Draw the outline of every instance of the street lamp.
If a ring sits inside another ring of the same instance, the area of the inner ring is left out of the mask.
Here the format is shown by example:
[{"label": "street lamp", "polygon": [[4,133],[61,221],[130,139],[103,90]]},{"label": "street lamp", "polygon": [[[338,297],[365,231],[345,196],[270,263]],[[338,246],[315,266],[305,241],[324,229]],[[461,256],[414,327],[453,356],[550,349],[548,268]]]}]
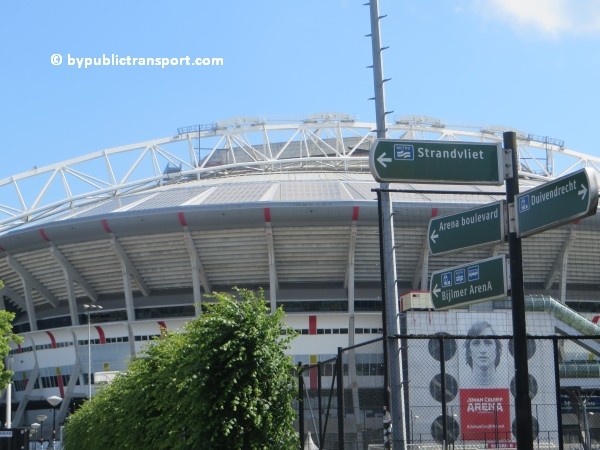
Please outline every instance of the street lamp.
[{"label": "street lamp", "polygon": [[[12,376],[11,374],[6,391],[6,428],[9,429],[12,427]],[[6,369],[10,372],[12,368],[13,357],[7,358]]]},{"label": "street lamp", "polygon": [[53,422],[52,443],[52,447],[50,448],[54,449],[55,447],[56,427],[55,416],[56,406],[57,406],[63,401],[62,397],[58,396],[51,396],[46,399],[48,403],[52,406],[53,410]]},{"label": "street lamp", "polygon": [[102,306],[94,304],[84,304],[83,306],[86,311],[86,313],[88,324],[88,399],[91,399],[92,395],[92,371],[91,366],[92,362],[91,351],[91,311],[103,309]]},{"label": "street lamp", "polygon": [[40,440],[43,445],[43,423],[47,418],[47,416],[45,415],[38,415],[37,414],[36,419],[39,423],[40,427]]},{"label": "street lamp", "polygon": [[31,424],[31,428],[34,433],[34,442],[37,441],[37,432],[41,425],[39,425],[41,424],[36,422]]},{"label": "street lamp", "polygon": [[413,413],[411,419],[411,442],[414,444],[416,442],[416,438],[414,432],[414,425],[415,421],[419,419],[419,416]]}]

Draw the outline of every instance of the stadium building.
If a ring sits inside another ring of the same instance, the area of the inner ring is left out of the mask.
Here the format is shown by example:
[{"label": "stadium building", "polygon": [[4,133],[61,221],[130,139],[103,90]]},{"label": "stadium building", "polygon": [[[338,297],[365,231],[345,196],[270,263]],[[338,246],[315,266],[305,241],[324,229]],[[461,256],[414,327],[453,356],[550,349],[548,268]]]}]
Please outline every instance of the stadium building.
[{"label": "stadium building", "polygon": [[[325,113],[299,121],[271,122],[247,118],[183,128],[170,137],[104,150],[0,180],[0,273],[3,307],[16,313],[15,330],[25,338],[23,344],[12,349],[8,364],[15,373],[12,386],[13,426],[30,426],[40,414],[56,414],[56,424],[62,424],[71,410],[117,372],[125,370],[128,361],[164,330],[179,329],[200,312],[210,293],[235,288],[263,289],[272,309],[283,306],[289,325],[300,332],[290,351],[297,362],[313,363],[333,357],[338,350],[382,336],[382,318],[379,222],[375,188],[379,188],[369,170],[368,155],[375,138],[373,124],[360,122],[350,115]],[[448,325],[451,316],[454,324],[484,319],[509,333],[506,317],[511,303],[503,298],[448,312],[432,312],[427,292],[432,271],[509,252],[505,243],[436,257],[429,255],[427,228],[430,218],[504,199],[502,186],[393,184],[397,277],[397,285],[409,333],[455,332],[466,335],[468,326]],[[596,324],[600,310],[600,219],[595,216],[523,240],[525,288],[540,334],[556,333],[574,335],[598,334]],[[517,132],[520,156],[521,191],[582,167],[600,168],[600,159],[571,150],[558,140]],[[453,127],[431,117],[411,116],[397,119],[388,129],[389,138],[499,142],[506,127]],[[594,370],[599,346],[565,346],[563,361],[572,361],[573,372],[561,382],[582,385],[598,382],[598,378],[580,378],[578,365]],[[383,354],[359,353],[363,376],[381,384]],[[62,399],[54,411],[47,401],[51,395]],[[409,354],[408,365],[428,364]],[[369,405],[371,413],[381,412],[379,405]],[[428,420],[423,433],[432,428]]]}]

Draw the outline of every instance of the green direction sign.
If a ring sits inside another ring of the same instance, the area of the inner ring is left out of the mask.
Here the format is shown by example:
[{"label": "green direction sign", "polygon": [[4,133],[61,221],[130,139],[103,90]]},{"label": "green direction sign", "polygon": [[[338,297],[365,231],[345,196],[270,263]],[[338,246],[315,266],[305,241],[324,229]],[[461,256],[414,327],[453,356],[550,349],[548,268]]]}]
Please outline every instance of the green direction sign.
[{"label": "green direction sign", "polygon": [[433,217],[429,224],[428,233],[430,254],[435,255],[486,245],[491,245],[504,242],[505,238],[504,201],[500,201],[466,211],[441,217]]},{"label": "green direction sign", "polygon": [[598,202],[598,184],[595,174],[589,169],[582,169],[569,175],[548,182],[540,186],[517,195],[515,199],[516,219],[516,231],[518,238],[532,235],[596,213]]},{"label": "green direction sign", "polygon": [[370,151],[369,162],[371,173],[377,181],[382,182],[448,183],[455,184],[477,184],[500,185],[504,183],[503,162],[503,153],[500,143],[462,142],[440,141],[415,141],[379,139],[375,141]]},{"label": "green direction sign", "polygon": [[430,291],[435,310],[441,310],[507,296],[508,289],[506,263],[505,256],[503,255],[433,272],[431,279]]}]

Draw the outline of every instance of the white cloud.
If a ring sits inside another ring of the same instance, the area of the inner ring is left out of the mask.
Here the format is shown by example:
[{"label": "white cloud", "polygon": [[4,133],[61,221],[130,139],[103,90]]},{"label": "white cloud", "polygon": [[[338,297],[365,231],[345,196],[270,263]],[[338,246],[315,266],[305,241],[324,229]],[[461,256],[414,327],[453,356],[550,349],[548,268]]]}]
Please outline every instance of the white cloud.
[{"label": "white cloud", "polygon": [[596,0],[484,0],[476,2],[479,8],[486,16],[500,19],[507,22],[520,31],[525,31],[542,34],[546,37],[558,38],[567,35],[600,35],[600,1]]}]

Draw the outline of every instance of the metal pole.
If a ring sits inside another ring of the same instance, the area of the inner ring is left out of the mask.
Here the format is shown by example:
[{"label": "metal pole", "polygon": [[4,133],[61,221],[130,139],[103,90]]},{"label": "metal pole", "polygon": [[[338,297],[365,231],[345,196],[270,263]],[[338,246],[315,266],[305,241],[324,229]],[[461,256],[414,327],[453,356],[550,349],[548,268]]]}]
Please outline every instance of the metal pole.
[{"label": "metal pole", "polygon": [[557,415],[557,430],[558,446],[558,450],[563,450],[564,448],[563,438],[562,419],[562,402],[560,390],[559,363],[559,356],[558,339],[555,335],[552,338],[554,362],[555,384],[555,394],[557,409],[556,413]]},{"label": "metal pole", "polygon": [[377,194],[378,208],[379,230],[380,258],[381,297],[382,301],[382,331],[384,338],[382,342],[384,363],[384,372],[383,376],[384,390],[384,411],[389,412],[391,404],[391,396],[389,380],[388,342],[387,315],[387,304],[386,300],[388,297],[386,287],[386,274],[385,270],[386,266],[385,258],[385,254],[383,210],[383,197],[384,193],[378,189]]},{"label": "metal pole", "polygon": [[442,414],[442,428],[443,444],[442,448],[445,450],[449,441],[448,438],[448,426],[447,428],[448,420],[447,412],[446,389],[446,380],[445,357],[445,352],[444,339],[442,335],[437,338],[439,339],[440,375],[441,376],[440,383],[441,400]]},{"label": "metal pole", "polygon": [[89,392],[88,399],[91,399],[92,395],[92,372],[91,343],[91,317],[89,312],[87,313],[88,323],[88,386]]},{"label": "metal pole", "polygon": [[300,449],[302,450],[304,447],[305,438],[304,433],[305,433],[304,422],[304,389],[303,368],[301,363],[299,361],[298,366],[298,394],[299,416],[299,423],[300,445]]},{"label": "metal pole", "polygon": [[[396,283],[396,262],[393,230],[394,226],[392,211],[392,204],[389,192],[384,191],[381,196],[380,209],[383,238],[383,258],[384,264],[383,271],[385,289],[382,289],[386,296],[382,300],[385,304],[383,321],[385,333],[384,340],[400,334],[398,299]],[[402,363],[400,356],[400,342],[398,338],[392,338],[386,347],[387,362],[386,369],[388,375],[386,392],[390,392],[386,401],[385,410],[391,413],[392,438],[393,448],[398,450],[406,449],[406,435],[404,403],[404,389]],[[381,39],[379,23],[380,19],[378,0],[370,0],[371,41],[372,45],[374,94],[377,132],[377,139],[383,139],[387,137],[386,115],[384,85],[387,80],[383,78],[383,68]],[[379,186],[384,190],[390,187],[386,182]]]},{"label": "metal pole", "polygon": [[56,406],[53,406],[53,423],[52,442],[52,448],[54,449],[55,447],[56,435],[55,416]]},{"label": "metal pole", "polygon": [[[6,389],[6,428],[9,429],[12,427],[12,375]],[[10,372],[12,366],[10,357],[7,357],[7,368]]]},{"label": "metal pole", "polygon": [[[518,448],[522,450],[533,450],[532,416],[531,401],[529,394],[529,381],[528,372],[526,322],[523,276],[522,246],[521,238],[517,237],[515,227],[511,225],[508,239],[510,263],[512,305],[512,318],[514,341],[514,361],[516,394],[515,403],[516,436]],[[504,150],[511,152],[512,168],[512,178],[506,179],[506,199],[508,204],[515,208],[519,206],[514,204],[516,196],[519,192],[519,177],[518,173],[519,163],[516,132],[506,132],[503,134]]]},{"label": "metal pole", "polygon": [[338,408],[338,450],[345,450],[344,425],[345,412],[344,405],[344,396],[343,373],[343,367],[342,348],[338,346],[337,359],[337,386]]},{"label": "metal pole", "polygon": [[322,417],[323,413],[322,408],[322,378],[321,365],[320,361],[317,365],[317,381],[318,401],[319,421],[318,419],[319,429],[319,435],[318,433],[319,440],[318,444],[319,450],[323,448],[324,433],[323,432]]},{"label": "metal pole", "polygon": [[84,304],[83,306],[86,311],[86,313],[88,320],[88,395],[89,393],[88,399],[91,399],[92,395],[92,358],[91,335],[91,310],[100,310],[104,308],[100,305],[94,304]]}]

